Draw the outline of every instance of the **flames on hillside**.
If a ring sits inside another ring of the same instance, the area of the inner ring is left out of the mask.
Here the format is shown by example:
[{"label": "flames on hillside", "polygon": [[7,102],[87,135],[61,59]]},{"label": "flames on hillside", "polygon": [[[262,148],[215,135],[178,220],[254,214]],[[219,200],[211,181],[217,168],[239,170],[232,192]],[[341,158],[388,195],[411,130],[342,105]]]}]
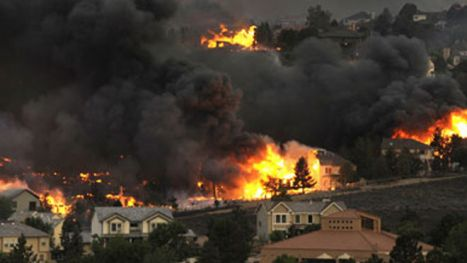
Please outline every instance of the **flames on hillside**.
[{"label": "flames on hillside", "polygon": [[401,129],[396,129],[392,137],[394,138],[412,139],[426,144],[430,144],[437,129],[440,129],[442,137],[449,138],[454,135],[460,136],[462,138],[467,139],[467,109],[455,109],[444,116],[440,119],[435,121],[431,126],[424,130],[419,132],[412,132],[407,130]]},{"label": "flames on hillside", "polygon": [[226,25],[220,23],[218,31],[210,30],[207,36],[202,36],[200,41],[201,45],[211,49],[219,48],[230,47],[234,46],[239,47],[244,50],[254,50],[256,46],[255,34],[256,30],[256,26],[252,25],[238,30],[233,30],[229,29]]}]

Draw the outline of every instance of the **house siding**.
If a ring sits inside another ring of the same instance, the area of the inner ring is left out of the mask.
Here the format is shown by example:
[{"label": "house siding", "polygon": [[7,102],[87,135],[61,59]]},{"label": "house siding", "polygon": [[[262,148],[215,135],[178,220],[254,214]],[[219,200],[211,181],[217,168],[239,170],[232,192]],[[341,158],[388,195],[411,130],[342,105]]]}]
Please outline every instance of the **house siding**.
[{"label": "house siding", "polygon": [[36,197],[27,191],[23,191],[21,194],[12,199],[12,201],[16,202],[16,207],[14,207],[14,210],[17,211],[30,211],[29,208],[29,203],[32,202],[36,203],[36,210],[39,209],[40,205],[40,200]]}]

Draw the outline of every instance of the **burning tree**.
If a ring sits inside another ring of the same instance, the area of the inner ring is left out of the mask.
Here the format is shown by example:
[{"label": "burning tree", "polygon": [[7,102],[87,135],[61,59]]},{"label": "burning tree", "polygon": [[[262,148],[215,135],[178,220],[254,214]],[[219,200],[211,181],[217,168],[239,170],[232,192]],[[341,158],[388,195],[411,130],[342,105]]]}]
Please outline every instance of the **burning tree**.
[{"label": "burning tree", "polygon": [[316,184],[316,182],[310,174],[310,173],[307,160],[302,156],[297,162],[295,168],[295,176],[293,179],[292,183],[294,188],[297,189],[301,189],[303,194],[304,192],[305,194],[305,189],[313,188]]}]

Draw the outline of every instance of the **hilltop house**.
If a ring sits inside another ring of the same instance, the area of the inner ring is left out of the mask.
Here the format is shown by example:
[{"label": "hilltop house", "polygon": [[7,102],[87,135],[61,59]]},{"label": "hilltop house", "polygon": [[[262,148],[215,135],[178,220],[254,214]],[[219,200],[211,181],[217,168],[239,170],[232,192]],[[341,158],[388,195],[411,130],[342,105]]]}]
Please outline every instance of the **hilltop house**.
[{"label": "hilltop house", "polygon": [[381,152],[384,157],[390,150],[397,156],[401,154],[404,150],[408,150],[411,154],[419,158],[419,159],[424,165],[428,171],[431,171],[431,164],[434,159],[434,151],[432,147],[428,145],[422,143],[411,139],[384,139],[381,146]]},{"label": "hilltop house", "polygon": [[260,203],[256,210],[256,220],[257,236],[262,240],[268,240],[270,234],[274,231],[287,231],[293,225],[299,228],[304,228],[310,225],[319,225],[321,222],[321,217],[327,215],[340,211],[344,211],[346,209],[346,205],[342,202],[333,202],[326,200],[317,202],[309,201],[305,202],[287,201],[275,202],[271,201],[267,201]]},{"label": "hilltop house", "polygon": [[[300,262],[314,263],[315,262],[344,262],[352,259],[359,263],[368,260],[374,253],[388,263],[390,252],[395,245],[397,235],[387,232],[381,230],[381,219],[374,215],[354,210],[346,210],[321,217],[321,230],[295,237],[287,240],[264,246],[261,252],[261,263],[271,263],[279,256],[284,254],[298,258]],[[422,253],[425,255],[434,248],[426,243],[418,243],[422,248]]]},{"label": "hilltop house", "polygon": [[91,224],[91,236],[97,236],[106,239],[118,236],[123,237],[131,241],[134,240],[147,238],[149,234],[161,224],[166,224],[173,221],[173,216],[170,210],[163,208],[137,207],[96,207]]},{"label": "hilltop house", "polygon": [[41,204],[39,196],[29,189],[23,188],[17,188],[15,189],[10,189],[0,192],[0,196],[4,197],[12,201],[14,211],[35,211],[39,209]]},{"label": "hilltop house", "polygon": [[317,157],[320,162],[320,174],[319,185],[320,189],[325,190],[334,190],[337,188],[342,187],[341,183],[337,180],[336,176],[342,175],[342,168],[347,164],[351,169],[355,171],[357,167],[353,163],[334,153],[323,149],[318,149]]},{"label": "hilltop house", "polygon": [[41,263],[44,262],[49,262],[51,258],[50,249],[49,238],[49,234],[46,233],[39,230],[26,225],[20,223],[10,222],[2,222],[0,225],[0,253],[10,253],[13,248],[17,243],[19,238],[22,233],[25,237],[27,242],[26,244],[31,247],[32,251],[37,257],[37,262]]},{"label": "hilltop house", "polygon": [[12,221],[19,223],[25,223],[27,218],[38,218],[43,222],[51,226],[51,232],[50,234],[54,245],[61,247],[61,241],[62,229],[64,221],[64,218],[59,215],[47,212],[27,211],[17,211],[11,215],[7,220]]}]

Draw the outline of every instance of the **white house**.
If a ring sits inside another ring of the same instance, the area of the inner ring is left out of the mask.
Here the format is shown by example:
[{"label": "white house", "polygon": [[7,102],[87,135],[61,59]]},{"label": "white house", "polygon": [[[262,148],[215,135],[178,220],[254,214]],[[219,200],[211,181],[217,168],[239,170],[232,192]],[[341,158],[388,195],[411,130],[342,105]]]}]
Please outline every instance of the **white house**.
[{"label": "white house", "polygon": [[95,236],[107,239],[118,236],[123,237],[131,241],[134,240],[147,238],[151,232],[157,228],[161,224],[166,224],[173,221],[173,217],[172,212],[168,209],[162,208],[140,207],[96,207],[91,224],[91,236]]}]

